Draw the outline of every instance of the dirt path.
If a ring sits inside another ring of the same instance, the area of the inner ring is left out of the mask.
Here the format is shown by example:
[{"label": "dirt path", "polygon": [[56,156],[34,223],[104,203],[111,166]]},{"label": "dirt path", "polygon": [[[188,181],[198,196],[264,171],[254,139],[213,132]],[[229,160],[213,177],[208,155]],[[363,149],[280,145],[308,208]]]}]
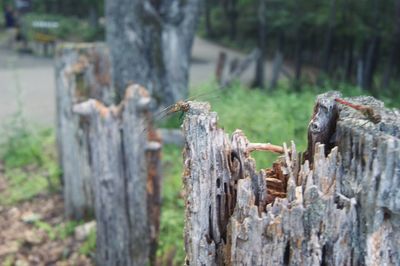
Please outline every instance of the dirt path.
[{"label": "dirt path", "polygon": [[[30,124],[41,126],[50,127],[54,127],[55,110],[54,77],[53,60],[25,55],[20,55],[0,48],[0,135],[5,131],[4,127],[10,119],[10,117],[18,111],[22,110],[23,115]],[[192,57],[193,57],[190,73],[190,82],[191,86],[197,86],[206,83],[214,78],[215,67],[217,58],[220,51],[225,51],[229,58],[243,58],[242,54],[199,38],[196,38],[194,44]],[[243,76],[242,81],[249,82],[253,77],[253,70],[251,67]],[[268,72],[271,70],[270,63],[266,63]],[[269,72],[266,77],[270,77]]]}]

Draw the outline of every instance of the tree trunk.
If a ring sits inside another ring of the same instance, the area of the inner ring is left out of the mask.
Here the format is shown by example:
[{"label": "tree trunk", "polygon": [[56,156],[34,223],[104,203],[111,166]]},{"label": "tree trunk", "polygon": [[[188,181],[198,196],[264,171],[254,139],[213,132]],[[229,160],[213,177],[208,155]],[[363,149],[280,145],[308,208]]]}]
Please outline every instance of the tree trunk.
[{"label": "tree trunk", "polygon": [[274,90],[276,88],[279,78],[280,73],[282,69],[283,63],[283,56],[280,50],[278,49],[276,52],[274,61],[273,66],[273,73],[271,79],[270,86],[270,90]]},{"label": "tree trunk", "polygon": [[365,89],[372,90],[373,83],[373,79],[378,62],[379,58],[379,54],[381,38],[378,36],[374,36],[369,43],[369,44],[366,56],[364,76],[364,80],[363,84]]},{"label": "tree trunk", "polygon": [[91,6],[89,9],[89,24],[92,28],[97,29],[98,27],[98,16],[97,11],[95,6]]},{"label": "tree trunk", "polygon": [[333,37],[335,25],[336,11],[336,0],[331,0],[330,12],[329,17],[328,28],[326,32],[322,60],[322,64],[321,68],[325,73],[329,73],[330,62],[330,58],[332,51]]},{"label": "tree trunk", "polygon": [[200,0],[176,1],[168,1],[118,0],[106,0],[105,14],[108,19],[106,24],[107,40],[111,53],[114,84],[118,90],[121,98],[127,85],[133,82],[141,84],[150,90],[152,95],[160,105],[168,106],[179,100],[187,97],[188,91],[188,77],[191,49],[198,20],[200,8]]},{"label": "tree trunk", "polygon": [[216,72],[215,70],[216,76],[216,80],[220,85],[222,81],[223,80],[226,68],[225,65],[226,67],[227,56],[225,52],[221,51],[219,54],[216,67]]},{"label": "tree trunk", "polygon": [[208,37],[212,37],[214,34],[211,17],[212,1],[210,0],[205,0],[204,6],[205,16],[205,22],[206,34]]},{"label": "tree trunk", "polygon": [[400,62],[400,54],[399,50],[400,44],[400,0],[397,0],[395,6],[395,26],[392,43],[392,46],[388,62],[388,64],[385,71],[382,84],[382,88],[385,89],[389,87],[390,83],[394,70],[398,65]]},{"label": "tree trunk", "polygon": [[295,77],[294,82],[295,82],[294,86],[297,92],[298,91],[301,89],[301,80],[303,60],[303,39],[301,35],[300,29],[297,33],[297,38],[296,36],[297,42],[296,40],[295,55]]},{"label": "tree trunk", "polygon": [[312,155],[313,163],[306,161],[302,164],[301,153],[297,153],[293,142],[289,148],[284,145],[284,153],[272,167],[258,171],[250,154],[254,146],[241,131],[236,131],[231,138],[217,126],[218,118],[208,105],[201,103],[191,103],[183,127],[186,142],[184,152],[184,182],[186,209],[185,232],[186,265],[396,265],[400,259],[398,248],[400,244],[400,202],[400,173],[397,169],[400,162],[400,134],[398,130],[400,123],[400,110],[385,110],[382,103],[370,97],[356,97],[349,101],[372,107],[382,117],[379,124],[365,123],[365,118],[360,112],[335,102],[338,93],[329,93],[318,97],[316,106],[337,106],[315,114],[313,121],[324,120],[327,112],[336,111],[335,131],[330,133],[335,146],[331,149],[323,144],[317,143]]},{"label": "tree trunk", "polygon": [[94,45],[80,44],[62,44],[57,49],[56,67],[57,123],[57,134],[60,163],[63,173],[65,217],[76,219],[82,219],[92,215],[92,184],[91,154],[88,137],[89,129],[87,121],[72,112],[72,107],[75,103],[86,100],[89,98],[94,98],[108,103],[112,102],[112,94],[110,75],[110,65],[107,51],[105,47],[98,44]]},{"label": "tree trunk", "polygon": [[381,15],[380,10],[381,1],[377,0],[371,0],[371,5],[370,7],[372,10],[371,18],[372,24],[371,34],[366,47],[365,60],[365,69],[363,79],[364,79],[363,83],[364,87],[362,88],[368,89],[371,93],[376,94],[372,87],[373,85],[373,80],[375,72],[379,59],[380,46],[381,40],[382,30],[379,24],[381,19]]},{"label": "tree trunk", "polygon": [[258,48],[260,51],[260,55],[257,61],[255,75],[254,83],[253,86],[259,88],[264,89],[265,85],[264,83],[265,77],[265,57],[266,35],[266,1],[264,0],[259,0],[258,3],[258,34],[259,32],[258,39]]},{"label": "tree trunk", "polygon": [[94,185],[96,218],[97,222],[96,257],[98,265],[147,265],[150,259],[154,260],[155,256],[153,243],[156,243],[159,221],[160,192],[159,157],[159,150],[161,146],[158,142],[148,142],[148,138],[156,141],[157,137],[144,134],[148,127],[148,113],[147,109],[151,99],[146,90],[138,85],[133,85],[127,89],[125,98],[119,106],[106,107],[96,100],[90,100],[75,106],[74,111],[88,118],[91,124],[91,130],[90,139],[93,158]]},{"label": "tree trunk", "polygon": [[345,79],[347,82],[351,82],[353,69],[353,63],[354,57],[353,59],[354,42],[354,38],[352,37],[346,37],[349,39],[346,39],[347,47],[347,51],[345,61]]},{"label": "tree trunk", "polygon": [[227,17],[229,24],[229,36],[231,40],[235,40],[236,39],[237,31],[237,20],[239,13],[237,10],[237,0],[225,0],[223,1],[222,1],[224,8],[226,17]]}]

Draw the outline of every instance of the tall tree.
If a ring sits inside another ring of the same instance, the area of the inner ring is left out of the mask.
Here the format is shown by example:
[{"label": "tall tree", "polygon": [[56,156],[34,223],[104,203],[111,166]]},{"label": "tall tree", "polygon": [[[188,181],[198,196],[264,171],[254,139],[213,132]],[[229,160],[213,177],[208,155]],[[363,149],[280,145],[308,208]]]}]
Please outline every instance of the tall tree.
[{"label": "tall tree", "polygon": [[170,105],[180,99],[187,97],[188,91],[188,77],[191,49],[198,20],[200,8],[200,0],[189,0],[185,1],[173,0],[106,0],[105,11],[107,19],[106,28],[106,38],[111,52],[113,79],[114,85],[121,96],[129,83],[134,82],[142,84],[149,89],[159,105]]},{"label": "tall tree", "polygon": [[205,25],[206,33],[208,37],[212,37],[214,33],[213,30],[213,28],[211,18],[212,0],[205,0],[204,3],[204,7]]},{"label": "tall tree", "polygon": [[381,43],[381,26],[380,22],[381,18],[380,9],[381,5],[379,0],[370,0],[371,4],[370,4],[372,12],[371,15],[371,21],[369,26],[371,29],[371,35],[368,42],[365,59],[365,69],[363,79],[363,85],[365,89],[372,90],[373,81],[373,77],[375,73],[379,59],[379,55]]},{"label": "tall tree", "polygon": [[397,71],[399,69],[400,57],[400,53],[399,49],[400,45],[400,0],[396,0],[395,7],[395,13],[394,30],[392,40],[392,47],[390,53],[388,65],[385,71],[383,81],[382,87],[386,89],[389,85],[396,66],[396,64],[398,68]]},{"label": "tall tree", "polygon": [[259,56],[256,64],[256,68],[254,84],[253,84],[255,87],[264,88],[265,65],[264,64],[265,57],[266,35],[266,0],[259,0],[258,3],[258,21],[259,19],[258,26],[258,47],[260,51],[260,56]]},{"label": "tall tree", "polygon": [[328,28],[325,35],[325,42],[323,51],[322,62],[322,70],[326,73],[328,73],[330,65],[330,59],[332,52],[333,38],[335,25],[336,11],[336,0],[331,0],[330,7],[328,22]]}]

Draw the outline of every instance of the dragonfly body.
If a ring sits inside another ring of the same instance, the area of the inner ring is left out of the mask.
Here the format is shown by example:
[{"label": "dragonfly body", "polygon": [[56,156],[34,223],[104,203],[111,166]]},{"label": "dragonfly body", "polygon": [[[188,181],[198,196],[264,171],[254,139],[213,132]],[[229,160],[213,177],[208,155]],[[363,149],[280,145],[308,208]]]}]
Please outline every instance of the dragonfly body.
[{"label": "dragonfly body", "polygon": [[375,124],[381,122],[381,116],[375,112],[373,108],[369,106],[356,104],[352,103],[340,98],[335,98],[335,101],[341,104],[345,105],[358,111],[362,113],[367,119]]},{"label": "dragonfly body", "polygon": [[189,101],[184,101],[182,100],[177,102],[168,108],[167,109],[166,114],[168,115],[173,113],[178,112],[180,111],[185,112],[189,111],[190,106],[188,102]]}]

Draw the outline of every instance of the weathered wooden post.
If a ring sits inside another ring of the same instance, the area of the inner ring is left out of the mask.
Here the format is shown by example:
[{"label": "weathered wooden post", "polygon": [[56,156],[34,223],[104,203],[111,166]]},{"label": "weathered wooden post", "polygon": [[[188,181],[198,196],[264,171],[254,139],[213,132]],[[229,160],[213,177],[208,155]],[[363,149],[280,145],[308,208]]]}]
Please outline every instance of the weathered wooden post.
[{"label": "weathered wooden post", "polygon": [[146,265],[150,260],[155,258],[155,249],[158,235],[160,208],[161,178],[159,170],[161,144],[158,142],[159,138],[153,130],[148,127],[150,114],[147,110],[150,102],[150,97],[147,91],[138,85],[132,85],[126,91],[125,97],[119,106],[106,107],[98,101],[93,99],[75,106],[74,111],[90,119],[90,144],[92,155],[92,165],[95,201],[95,210],[97,226],[96,258],[98,265]]},{"label": "weathered wooden post", "polygon": [[313,118],[309,127],[312,139],[318,139],[318,134],[328,132],[329,137],[323,136],[324,144],[316,143],[308,157],[314,158],[311,165],[307,159],[303,164],[302,153],[297,153],[294,143],[289,147],[284,146],[284,153],[271,168],[255,171],[255,163],[250,154],[256,145],[249,142],[241,131],[236,131],[230,139],[217,125],[217,115],[209,111],[209,106],[199,103],[191,103],[184,124],[185,145],[184,156],[185,169],[184,176],[186,212],[185,233],[185,245],[188,265],[399,265],[400,258],[400,111],[384,109],[382,103],[370,97],[361,97],[349,99],[354,103],[362,104],[364,114],[371,115],[364,110],[371,107],[380,119],[368,123],[362,113],[340,104],[334,100],[341,94],[329,93],[318,97]]},{"label": "weathered wooden post", "polygon": [[91,215],[92,209],[91,163],[88,134],[88,124],[85,119],[72,112],[73,105],[90,98],[94,98],[111,105],[113,98],[113,93],[111,84],[109,56],[106,47],[101,44],[62,44],[57,47],[55,71],[56,77],[57,134],[60,162],[63,174],[65,211],[67,218],[81,219]]}]

